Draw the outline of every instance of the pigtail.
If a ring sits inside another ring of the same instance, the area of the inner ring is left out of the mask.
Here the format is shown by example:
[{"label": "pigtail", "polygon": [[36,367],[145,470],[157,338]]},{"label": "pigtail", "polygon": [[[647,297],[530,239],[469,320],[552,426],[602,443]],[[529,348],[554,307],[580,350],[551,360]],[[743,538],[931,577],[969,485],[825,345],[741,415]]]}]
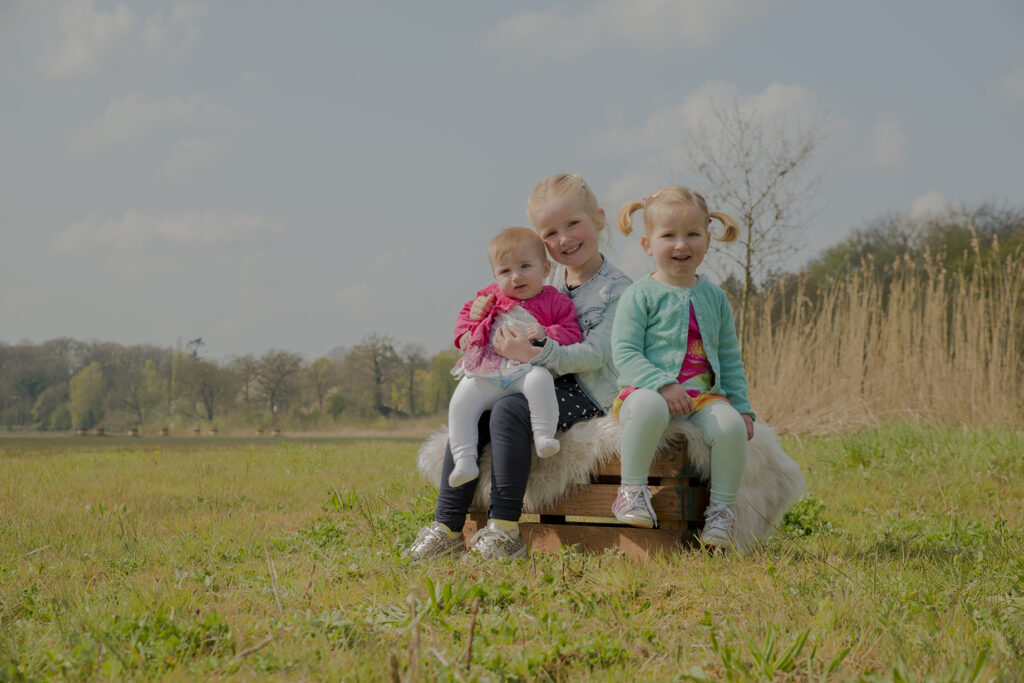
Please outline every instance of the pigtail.
[{"label": "pigtail", "polygon": [[713,211],[709,213],[709,219],[717,219],[724,226],[724,233],[720,236],[716,236],[715,239],[722,242],[729,243],[737,241],[739,237],[739,226],[736,220],[728,214],[721,212]]},{"label": "pigtail", "polygon": [[643,208],[642,202],[633,200],[624,204],[617,215],[616,224],[619,230],[625,235],[631,234],[633,222],[631,216],[634,212]]}]

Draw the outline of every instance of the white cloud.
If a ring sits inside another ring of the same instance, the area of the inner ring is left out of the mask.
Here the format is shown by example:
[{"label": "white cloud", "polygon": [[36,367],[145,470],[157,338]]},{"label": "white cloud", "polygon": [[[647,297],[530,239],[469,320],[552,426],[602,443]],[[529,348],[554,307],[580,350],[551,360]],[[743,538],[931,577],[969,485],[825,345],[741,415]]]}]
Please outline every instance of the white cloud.
[{"label": "white cloud", "polygon": [[535,56],[574,58],[611,45],[625,44],[631,49],[658,50],[682,45],[701,46],[713,43],[734,24],[750,20],[765,12],[771,3],[748,0],[720,0],[716,2],[705,2],[701,0],[605,0],[575,9],[559,6],[548,10],[524,12],[502,22],[485,36],[485,44],[523,52]]},{"label": "white cloud", "polygon": [[1004,78],[1000,82],[994,89],[995,94],[997,98],[1009,104],[1016,104],[1024,100],[1024,64],[1021,64]]},{"label": "white cloud", "polygon": [[869,140],[869,147],[871,155],[871,161],[877,166],[884,169],[893,169],[902,166],[905,160],[909,144],[901,120],[891,113],[884,113],[878,117],[873,127]]},{"label": "white cloud", "polygon": [[165,168],[168,175],[178,177],[185,176],[198,169],[209,165],[215,154],[216,146],[211,140],[194,138],[184,140],[178,143],[172,152]]},{"label": "white cloud", "polygon": [[679,181],[687,158],[685,143],[686,135],[704,130],[713,135],[717,124],[715,108],[729,108],[734,103],[746,111],[756,111],[758,120],[770,129],[785,122],[792,124],[811,119],[821,119],[825,113],[814,93],[799,85],[771,83],[761,92],[744,95],[736,85],[717,81],[704,84],[679,104],[652,113],[642,125],[633,128],[619,127],[605,131],[592,142],[597,151],[609,154],[633,155],[636,159],[628,165],[632,167],[611,184],[606,199],[609,206],[617,206],[626,200],[638,198],[669,182]]},{"label": "white cloud", "polygon": [[178,2],[172,7],[169,18],[158,12],[142,21],[128,4],[118,4],[108,12],[96,9],[94,0],[66,0],[58,5],[52,20],[51,34],[39,62],[40,69],[46,78],[57,79],[92,75],[121,60],[127,61],[136,57],[135,50],[142,46],[158,49],[186,49],[196,42],[199,31],[199,22],[206,13],[205,7],[194,3]]},{"label": "white cloud", "polygon": [[184,2],[176,2],[172,8],[169,17],[165,18],[161,12],[156,13],[147,21],[142,33],[144,40],[150,47],[159,49],[169,47],[180,49],[186,49],[192,46],[198,40],[200,20],[206,16],[208,10],[205,6],[194,3]]},{"label": "white cloud", "polygon": [[936,191],[932,191],[914,199],[910,206],[909,217],[913,220],[925,220],[947,214],[952,209],[952,204],[940,193]]},{"label": "white cloud", "polygon": [[101,115],[78,130],[72,138],[71,147],[74,152],[84,154],[140,139],[151,129],[170,124],[197,126],[226,119],[231,116],[230,110],[199,95],[184,97],[171,96],[158,100],[147,100],[143,95],[133,94],[112,100]]},{"label": "white cloud", "polygon": [[49,50],[41,59],[40,66],[45,76],[52,78],[70,77],[95,73],[108,64],[113,59],[119,44],[136,30],[138,19],[132,10],[125,4],[118,5],[110,12],[97,11],[92,0],[70,0],[59,7],[56,14],[56,35]]},{"label": "white cloud", "polygon": [[667,144],[681,148],[686,133],[698,131],[701,127],[712,128],[716,124],[715,109],[731,106],[734,101],[743,111],[757,111],[759,119],[768,125],[787,119],[797,119],[820,116],[823,112],[814,94],[801,86],[771,83],[762,92],[743,96],[736,85],[718,81],[705,83],[678,105],[654,112],[640,128],[614,128],[603,133],[594,142],[601,152],[618,153],[663,149]]},{"label": "white cloud", "polygon": [[149,215],[129,210],[119,218],[103,219],[92,216],[73,224],[55,236],[53,244],[58,250],[67,252],[87,248],[111,248],[121,252],[136,252],[158,247],[206,247],[244,242],[251,238],[280,232],[284,228],[280,222],[269,217],[240,214],[227,215],[210,212],[198,212],[190,211]]}]

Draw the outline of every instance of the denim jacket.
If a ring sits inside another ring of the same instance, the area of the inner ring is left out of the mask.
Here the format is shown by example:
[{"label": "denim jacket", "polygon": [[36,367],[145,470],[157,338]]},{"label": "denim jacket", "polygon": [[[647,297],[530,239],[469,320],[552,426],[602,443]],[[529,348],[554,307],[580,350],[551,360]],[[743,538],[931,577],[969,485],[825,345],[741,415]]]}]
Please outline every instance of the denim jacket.
[{"label": "denim jacket", "polygon": [[547,367],[555,376],[573,373],[582,389],[595,405],[607,411],[618,393],[617,372],[612,362],[611,347],[612,323],[620,295],[633,281],[605,258],[602,265],[591,279],[570,291],[566,285],[566,267],[557,263],[546,282],[572,298],[583,335],[583,342],[563,346],[549,338],[531,363]]}]

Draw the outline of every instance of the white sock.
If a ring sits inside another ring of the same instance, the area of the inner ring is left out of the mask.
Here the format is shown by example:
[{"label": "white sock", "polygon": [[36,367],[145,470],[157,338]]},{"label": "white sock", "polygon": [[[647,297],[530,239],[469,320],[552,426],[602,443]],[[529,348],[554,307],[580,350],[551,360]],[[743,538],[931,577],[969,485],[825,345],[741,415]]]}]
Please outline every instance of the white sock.
[{"label": "white sock", "polygon": [[480,471],[474,456],[466,456],[455,460],[454,467],[449,477],[449,485],[453,487],[457,487],[479,478]]},{"label": "white sock", "polygon": [[537,453],[540,458],[546,458],[554,455],[560,451],[560,443],[557,439],[540,436],[535,436],[535,446]]}]

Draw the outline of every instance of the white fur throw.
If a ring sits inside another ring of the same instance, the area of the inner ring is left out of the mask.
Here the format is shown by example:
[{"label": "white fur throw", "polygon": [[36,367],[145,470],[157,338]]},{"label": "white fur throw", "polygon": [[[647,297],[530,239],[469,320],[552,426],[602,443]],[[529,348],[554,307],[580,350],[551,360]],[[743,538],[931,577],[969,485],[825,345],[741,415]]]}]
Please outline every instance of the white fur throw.
[{"label": "white fur throw", "polygon": [[[785,512],[807,489],[798,465],[782,450],[772,427],[755,422],[754,437],[748,444],[747,460],[736,507],[736,533],[739,544],[743,549],[749,549],[768,537],[781,521]],[[551,458],[539,459],[534,452],[524,503],[524,513],[535,513],[589,481],[590,475],[601,465],[618,457],[622,426],[613,416],[606,416],[575,425],[567,432],[558,434],[561,451]],[[672,420],[659,449],[671,450],[686,440],[690,460],[705,481],[710,477],[710,450],[691,423],[684,420]],[[447,437],[446,427],[429,436],[420,449],[417,466],[422,475],[436,486],[440,483],[442,464]],[[473,504],[486,509],[490,495],[490,450],[488,446],[480,457],[480,476]]]}]

